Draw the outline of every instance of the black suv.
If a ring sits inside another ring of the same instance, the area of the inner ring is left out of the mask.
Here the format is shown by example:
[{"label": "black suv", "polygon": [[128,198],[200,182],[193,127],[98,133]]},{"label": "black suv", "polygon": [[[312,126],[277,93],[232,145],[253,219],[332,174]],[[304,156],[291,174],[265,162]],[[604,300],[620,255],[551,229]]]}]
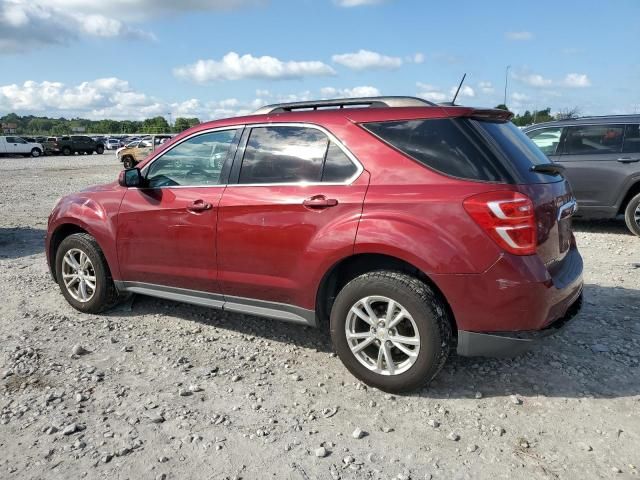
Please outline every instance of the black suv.
[{"label": "black suv", "polygon": [[67,136],[61,137],[53,144],[53,150],[64,155],[70,155],[76,153],[91,154],[94,152],[100,154],[104,153],[105,148],[103,142],[94,140],[90,137],[77,135],[78,136]]},{"label": "black suv", "polygon": [[551,160],[564,166],[566,176],[569,180],[579,205],[578,215],[587,218],[615,218],[623,215],[630,231],[640,237],[640,115],[620,115],[618,116],[584,117],[533,125],[524,129],[525,133]]}]

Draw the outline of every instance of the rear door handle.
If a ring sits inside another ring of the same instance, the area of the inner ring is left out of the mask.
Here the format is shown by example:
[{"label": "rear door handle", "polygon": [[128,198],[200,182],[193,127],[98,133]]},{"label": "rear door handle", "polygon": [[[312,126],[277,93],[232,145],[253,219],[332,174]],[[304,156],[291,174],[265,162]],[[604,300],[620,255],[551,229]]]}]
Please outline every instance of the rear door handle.
[{"label": "rear door handle", "polygon": [[620,158],[618,158],[617,161],[621,163],[632,163],[639,162],[640,160],[640,158],[622,157]]},{"label": "rear door handle", "polygon": [[338,203],[338,199],[328,198],[322,195],[318,195],[304,200],[302,205],[311,209],[324,209],[330,207],[336,206]]},{"label": "rear door handle", "polygon": [[212,204],[204,201],[200,199],[193,201],[188,207],[187,205],[187,210],[188,210],[195,213],[203,212],[212,209]]}]

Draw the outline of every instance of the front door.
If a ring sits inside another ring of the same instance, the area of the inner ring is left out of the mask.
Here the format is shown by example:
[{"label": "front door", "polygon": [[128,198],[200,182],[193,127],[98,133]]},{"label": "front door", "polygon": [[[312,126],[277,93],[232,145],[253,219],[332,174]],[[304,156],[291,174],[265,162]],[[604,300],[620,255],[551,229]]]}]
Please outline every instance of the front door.
[{"label": "front door", "polygon": [[368,182],[368,175],[325,131],[309,126],[272,126],[255,127],[245,134],[244,156],[236,156],[229,184],[220,202],[218,234],[219,256],[218,268],[221,287],[227,301],[234,302],[233,297],[288,304],[312,310],[315,297],[314,280],[325,272],[337,258],[352,253],[357,227]]},{"label": "front door", "polygon": [[169,149],[142,170],[145,181],[143,188],[131,188],[126,192],[119,211],[117,240],[118,256],[122,280],[208,292],[218,292],[216,238],[218,207],[226,181],[222,174],[222,168],[216,160],[223,151],[226,158],[235,151],[237,129],[228,129],[201,133],[190,137]]}]

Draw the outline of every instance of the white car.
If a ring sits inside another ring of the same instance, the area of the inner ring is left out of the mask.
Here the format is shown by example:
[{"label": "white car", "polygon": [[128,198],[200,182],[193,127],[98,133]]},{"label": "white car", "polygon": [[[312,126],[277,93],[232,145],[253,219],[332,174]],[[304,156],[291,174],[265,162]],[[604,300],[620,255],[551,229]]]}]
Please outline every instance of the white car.
[{"label": "white car", "polygon": [[43,146],[39,143],[28,142],[21,137],[13,136],[0,136],[0,155],[19,155],[36,157],[40,157],[44,152]]},{"label": "white car", "polygon": [[105,149],[110,150],[115,150],[119,148],[120,141],[114,138],[110,138],[105,141]]}]

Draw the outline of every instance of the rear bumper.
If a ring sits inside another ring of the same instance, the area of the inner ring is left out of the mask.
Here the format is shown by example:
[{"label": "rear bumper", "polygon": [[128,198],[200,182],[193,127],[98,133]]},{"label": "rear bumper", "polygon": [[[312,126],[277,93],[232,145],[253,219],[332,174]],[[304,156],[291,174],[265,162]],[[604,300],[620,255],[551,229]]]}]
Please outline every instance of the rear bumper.
[{"label": "rear bumper", "polygon": [[458,337],[457,354],[463,356],[511,357],[524,353],[540,340],[556,333],[563,329],[580,311],[583,301],[582,290],[580,290],[578,297],[573,300],[564,316],[541,330],[529,331],[484,333],[459,330]]}]

